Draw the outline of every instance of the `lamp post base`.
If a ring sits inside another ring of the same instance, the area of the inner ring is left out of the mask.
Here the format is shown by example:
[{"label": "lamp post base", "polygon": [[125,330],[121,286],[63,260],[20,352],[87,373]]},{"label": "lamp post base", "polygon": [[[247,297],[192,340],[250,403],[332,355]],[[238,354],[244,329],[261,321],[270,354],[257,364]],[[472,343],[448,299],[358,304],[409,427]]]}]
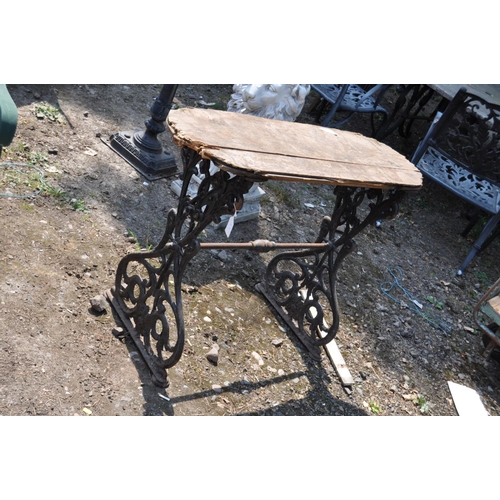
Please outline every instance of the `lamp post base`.
[{"label": "lamp post base", "polygon": [[148,180],[151,181],[171,176],[177,174],[177,169],[174,157],[164,149],[149,151],[143,148],[138,147],[133,137],[140,132],[136,131],[127,131],[125,132],[119,132],[111,136],[109,146],[118,154],[129,163],[141,174]]}]

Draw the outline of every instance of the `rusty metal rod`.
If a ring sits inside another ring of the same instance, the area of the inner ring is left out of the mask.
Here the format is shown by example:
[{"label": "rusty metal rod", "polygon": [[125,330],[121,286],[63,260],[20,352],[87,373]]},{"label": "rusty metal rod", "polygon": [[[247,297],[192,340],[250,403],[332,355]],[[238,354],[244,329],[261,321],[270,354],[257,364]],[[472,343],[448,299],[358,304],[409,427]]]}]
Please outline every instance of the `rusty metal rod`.
[{"label": "rusty metal rod", "polygon": [[327,250],[331,245],[329,242],[325,243],[277,243],[272,241],[259,239],[251,242],[243,243],[200,243],[200,249],[246,249],[258,252],[266,252],[278,249],[308,249]]}]

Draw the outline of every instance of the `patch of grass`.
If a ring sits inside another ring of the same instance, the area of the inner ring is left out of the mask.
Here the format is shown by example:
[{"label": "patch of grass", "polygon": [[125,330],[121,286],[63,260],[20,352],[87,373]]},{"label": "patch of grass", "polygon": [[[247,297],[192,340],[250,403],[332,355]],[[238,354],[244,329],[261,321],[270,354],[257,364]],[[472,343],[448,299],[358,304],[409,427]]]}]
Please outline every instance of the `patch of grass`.
[{"label": "patch of grass", "polygon": [[27,155],[28,162],[32,165],[42,165],[47,163],[48,161],[48,157],[46,154],[38,152],[28,152],[28,157]]},{"label": "patch of grass", "polygon": [[37,104],[35,108],[35,116],[39,119],[47,119],[51,121],[60,123],[63,121],[63,117],[61,113],[58,109],[46,102],[42,102]]},{"label": "patch of grass", "polygon": [[139,252],[141,251],[141,247],[136,236],[132,230],[128,229],[127,230],[127,231],[132,239],[134,240],[135,246],[137,251]]},{"label": "patch of grass", "polygon": [[285,185],[276,181],[271,181],[266,184],[269,190],[273,192],[279,202],[289,205],[290,207],[297,208],[300,206],[298,199],[292,195]]},{"label": "patch of grass", "polygon": [[418,395],[416,399],[414,400],[414,404],[418,407],[421,413],[425,414],[429,414],[430,412],[430,408],[429,404],[422,395]]},{"label": "patch of grass", "polygon": [[72,198],[62,189],[58,187],[55,187],[48,183],[44,181],[42,183],[42,193],[53,198],[62,204],[66,204],[70,206],[73,210],[77,211],[86,212],[89,210],[85,203],[84,199],[78,198]]},{"label": "patch of grass", "polygon": [[43,186],[42,191],[55,198],[64,201],[66,200],[67,196],[64,190],[60,189],[62,188],[54,187],[48,183],[44,183]]},{"label": "patch of grass", "polygon": [[26,163],[32,166],[38,166],[44,168],[48,166],[49,156],[45,153],[37,151],[32,151],[28,145],[23,142],[19,142],[16,146],[12,146],[4,149],[4,153],[6,153],[8,159],[17,162],[22,163]]},{"label": "patch of grass", "polygon": [[[79,198],[70,198],[68,194],[61,188],[53,186],[45,180],[43,175],[40,170],[32,168],[27,165],[22,166],[18,165],[14,165],[0,169],[0,192],[5,191],[5,195],[21,198],[28,198],[42,195],[52,197],[61,203],[70,205],[74,210],[86,212],[88,209],[83,199]],[[22,207],[26,210],[31,210],[34,208],[27,203],[23,203]]]},{"label": "patch of grass", "polygon": [[34,169],[28,168],[25,171],[21,165],[12,165],[3,167],[0,170],[0,191],[5,193],[6,196],[19,197],[27,197],[41,193],[42,177],[40,172]]},{"label": "patch of grass", "polygon": [[140,252],[144,249],[144,250],[150,251],[153,249],[153,245],[148,243],[146,240],[146,244],[144,248],[141,245],[138,239],[135,234],[132,230],[127,229],[127,231],[132,239],[134,240],[134,243],[137,251]]},{"label": "patch of grass", "polygon": [[22,155],[28,154],[30,150],[29,146],[22,142],[21,142],[19,143],[18,143],[17,147],[12,149],[11,151],[11,148],[8,148],[8,150],[13,152],[14,153]]},{"label": "patch of grass", "polygon": [[443,302],[439,301],[434,297],[432,296],[427,296],[426,299],[429,303],[433,305],[436,309],[441,310],[443,309]]},{"label": "patch of grass", "polygon": [[373,414],[378,415],[381,413],[381,409],[377,402],[373,401],[370,401],[369,404],[370,409]]},{"label": "patch of grass", "polygon": [[74,198],[72,199],[71,199],[70,203],[72,207],[75,211],[84,211],[84,212],[88,211],[88,206],[87,208],[83,199],[78,199]]},{"label": "patch of grass", "polygon": [[427,204],[426,200],[422,197],[418,197],[416,200],[416,204],[418,208],[426,209],[427,208]]},{"label": "patch of grass", "polygon": [[489,285],[491,281],[487,274],[485,272],[481,271],[476,271],[475,275],[478,280],[484,285]]},{"label": "patch of grass", "polygon": [[23,200],[20,204],[21,209],[27,212],[34,212],[34,207],[31,203],[24,201]]}]

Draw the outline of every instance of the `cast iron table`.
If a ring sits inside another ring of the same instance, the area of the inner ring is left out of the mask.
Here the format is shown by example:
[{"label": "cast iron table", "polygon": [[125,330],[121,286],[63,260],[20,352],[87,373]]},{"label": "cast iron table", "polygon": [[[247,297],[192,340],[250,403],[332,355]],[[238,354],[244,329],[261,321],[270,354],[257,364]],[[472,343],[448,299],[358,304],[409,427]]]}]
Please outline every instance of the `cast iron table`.
[{"label": "cast iron table", "polygon": [[466,87],[467,91],[476,95],[493,104],[500,105],[500,85],[496,84],[426,84],[433,90],[449,101],[451,101],[460,88]]},{"label": "cast iron table", "polygon": [[[494,104],[500,104],[500,85],[496,84],[396,84],[397,96],[391,111],[387,119],[378,129],[375,137],[381,141],[398,129],[401,136],[406,138],[410,136],[412,126],[416,119],[432,122],[437,111],[443,111],[461,87],[466,87],[467,91],[477,95]],[[431,106],[431,112],[423,113],[424,109],[436,93],[441,96],[441,100],[435,105]]]},{"label": "cast iron table", "polygon": [[[168,387],[167,370],[180,361],[185,339],[181,284],[186,265],[203,249],[240,248],[258,252],[279,251],[270,261],[262,281],[257,288],[277,311],[315,359],[319,359],[321,346],[333,340],[339,328],[339,311],[336,288],[337,272],[344,258],[356,248],[354,237],[368,225],[396,214],[398,202],[405,190],[419,189],[423,183],[421,173],[400,154],[374,139],[350,132],[304,124],[255,117],[250,115],[212,110],[185,108],[170,112],[167,121],[174,140],[180,148],[183,165],[183,184],[177,207],[169,211],[164,235],[154,250],[126,255],[118,265],[114,286],[107,295],[147,364],[157,385]],[[219,222],[222,215],[233,214],[242,207],[244,194],[256,183],[271,180],[332,185],[335,201],[331,217],[324,217],[319,226],[315,242],[282,243],[260,240],[244,243],[202,243],[199,236],[210,223]],[[199,169],[203,178],[195,197],[187,195],[191,178]],[[211,161],[220,168],[216,173],[210,170]]]}]

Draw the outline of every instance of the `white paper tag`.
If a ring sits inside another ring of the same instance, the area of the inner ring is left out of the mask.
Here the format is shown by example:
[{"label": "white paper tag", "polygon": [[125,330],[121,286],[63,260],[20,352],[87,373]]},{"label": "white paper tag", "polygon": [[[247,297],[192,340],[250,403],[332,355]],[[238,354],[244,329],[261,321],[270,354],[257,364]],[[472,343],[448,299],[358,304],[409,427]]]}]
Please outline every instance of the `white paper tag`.
[{"label": "white paper tag", "polygon": [[226,226],[225,229],[226,236],[229,238],[234,226],[234,222],[237,212],[235,212],[235,214],[231,216],[230,217]]}]

